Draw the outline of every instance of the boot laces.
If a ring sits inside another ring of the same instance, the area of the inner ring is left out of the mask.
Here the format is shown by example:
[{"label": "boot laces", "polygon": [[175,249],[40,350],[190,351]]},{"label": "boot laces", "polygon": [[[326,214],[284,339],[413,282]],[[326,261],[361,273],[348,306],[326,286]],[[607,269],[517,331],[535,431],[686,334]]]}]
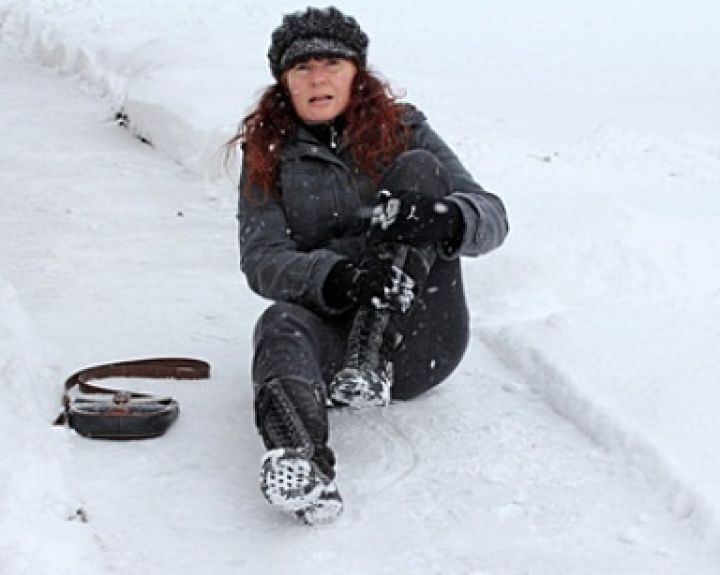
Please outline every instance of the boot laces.
[{"label": "boot laces", "polygon": [[312,458],[314,451],[314,444],[296,409],[285,392],[280,381],[275,379],[268,382],[261,388],[258,394],[257,421],[259,428],[265,431],[271,442],[278,447],[291,447],[297,449],[308,459]]},{"label": "boot laces", "polygon": [[376,370],[380,364],[380,352],[383,342],[383,334],[387,325],[389,317],[387,313],[369,307],[359,309],[354,319],[351,330],[348,336],[346,356],[344,366],[350,368]]}]

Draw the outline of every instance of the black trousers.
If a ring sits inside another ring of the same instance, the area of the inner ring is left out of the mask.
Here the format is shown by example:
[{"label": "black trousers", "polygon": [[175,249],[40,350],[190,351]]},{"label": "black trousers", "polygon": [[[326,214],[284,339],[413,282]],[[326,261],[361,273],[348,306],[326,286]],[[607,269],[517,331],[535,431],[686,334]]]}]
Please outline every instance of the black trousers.
[{"label": "black trousers", "polygon": [[[394,383],[392,389],[392,399],[408,400],[445,381],[458,365],[466,349],[469,335],[469,322],[459,259],[445,260],[432,253],[430,257],[431,266],[426,278],[418,278],[423,287],[408,314],[393,314],[388,331],[402,334],[401,344],[387,353],[393,364]],[[331,317],[319,315],[301,306],[279,301],[270,306],[258,320],[254,334],[253,382],[256,388],[273,379],[312,382],[325,394],[327,386],[342,365],[352,313]],[[450,192],[451,182],[446,170],[433,154],[424,150],[413,150],[401,154],[383,176],[380,185],[400,198],[404,192],[418,191],[432,197],[442,197]]]}]

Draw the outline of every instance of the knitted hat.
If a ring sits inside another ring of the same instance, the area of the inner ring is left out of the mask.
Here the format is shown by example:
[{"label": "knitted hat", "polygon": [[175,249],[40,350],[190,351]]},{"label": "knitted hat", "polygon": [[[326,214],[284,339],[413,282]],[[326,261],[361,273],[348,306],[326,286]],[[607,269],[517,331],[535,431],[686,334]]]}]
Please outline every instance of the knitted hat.
[{"label": "knitted hat", "polygon": [[359,66],[366,66],[368,38],[354,18],[345,15],[336,8],[330,7],[323,9],[309,7],[306,11],[285,15],[282,24],[273,32],[268,57],[272,73],[277,79],[286,70],[302,60],[313,57],[337,57],[353,59]]}]

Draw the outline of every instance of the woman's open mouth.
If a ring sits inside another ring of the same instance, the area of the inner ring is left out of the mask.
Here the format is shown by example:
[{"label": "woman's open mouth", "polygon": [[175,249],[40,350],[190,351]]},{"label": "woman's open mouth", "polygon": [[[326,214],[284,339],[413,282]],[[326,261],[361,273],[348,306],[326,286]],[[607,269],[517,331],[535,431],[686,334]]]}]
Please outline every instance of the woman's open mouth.
[{"label": "woman's open mouth", "polygon": [[317,104],[322,103],[333,100],[333,96],[329,95],[320,95],[318,96],[314,96],[310,98],[309,103],[312,104]]}]

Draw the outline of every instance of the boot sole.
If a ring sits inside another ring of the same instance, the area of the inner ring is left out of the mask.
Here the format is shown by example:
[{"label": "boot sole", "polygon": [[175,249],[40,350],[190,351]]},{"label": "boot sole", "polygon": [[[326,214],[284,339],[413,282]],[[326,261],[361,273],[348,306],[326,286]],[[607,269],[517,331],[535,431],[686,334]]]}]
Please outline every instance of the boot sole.
[{"label": "boot sole", "polygon": [[265,498],[269,503],[285,512],[294,514],[301,522],[308,524],[330,521],[337,517],[342,511],[342,501],[333,482],[326,479],[313,461],[309,460],[297,451],[292,449],[275,449],[266,453],[262,460],[260,488]]}]

